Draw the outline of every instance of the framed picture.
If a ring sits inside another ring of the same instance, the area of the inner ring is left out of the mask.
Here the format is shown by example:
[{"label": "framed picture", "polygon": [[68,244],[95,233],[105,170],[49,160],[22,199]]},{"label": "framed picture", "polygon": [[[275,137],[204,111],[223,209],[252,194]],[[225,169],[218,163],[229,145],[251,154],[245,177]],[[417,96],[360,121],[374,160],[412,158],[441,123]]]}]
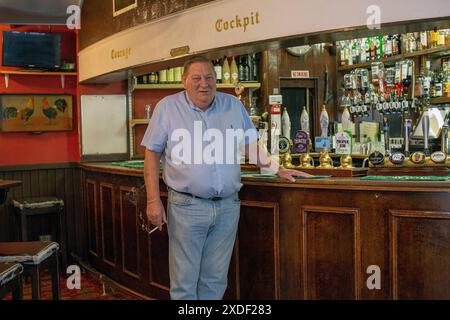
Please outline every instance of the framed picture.
[{"label": "framed picture", "polygon": [[73,100],[72,95],[66,95],[48,94],[44,95],[38,94],[2,94],[0,97],[0,131],[5,132],[34,132],[57,131],[69,131],[73,129]]},{"label": "framed picture", "polygon": [[113,16],[115,17],[123,13],[133,9],[137,8],[137,0],[112,0],[113,4]]}]

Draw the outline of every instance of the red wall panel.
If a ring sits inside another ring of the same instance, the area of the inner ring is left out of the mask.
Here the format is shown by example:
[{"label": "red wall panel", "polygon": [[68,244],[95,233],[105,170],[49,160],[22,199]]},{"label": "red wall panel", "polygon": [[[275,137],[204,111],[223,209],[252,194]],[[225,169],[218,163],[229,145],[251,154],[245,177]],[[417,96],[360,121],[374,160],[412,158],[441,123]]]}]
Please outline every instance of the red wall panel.
[{"label": "red wall panel", "polygon": [[[0,94],[70,94],[73,98],[74,122],[74,130],[66,132],[48,132],[39,134],[23,133],[6,133],[0,132],[0,165],[38,164],[49,163],[78,162],[80,158],[79,145],[78,120],[77,76],[65,76],[65,88],[63,89],[61,85],[61,81],[59,76],[44,76],[10,75],[9,85],[6,89],[5,79],[3,75],[0,75]],[[74,62],[76,58],[76,33],[64,27],[32,26],[12,28],[8,25],[0,25],[0,31],[9,30],[24,32],[26,31],[49,32],[57,32],[62,34],[61,57],[62,61],[70,61]],[[19,68],[5,67],[1,66],[0,70],[15,70]],[[0,32],[0,51],[2,41]]]}]

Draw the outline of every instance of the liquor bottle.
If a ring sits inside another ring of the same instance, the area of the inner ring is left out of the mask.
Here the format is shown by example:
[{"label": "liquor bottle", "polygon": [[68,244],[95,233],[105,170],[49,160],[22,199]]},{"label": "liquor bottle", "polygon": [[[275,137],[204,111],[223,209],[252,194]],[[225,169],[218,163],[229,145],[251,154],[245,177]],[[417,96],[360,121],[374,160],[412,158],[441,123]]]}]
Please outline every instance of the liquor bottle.
[{"label": "liquor bottle", "polygon": [[251,76],[250,65],[249,67],[248,58],[247,60],[244,56],[243,58],[243,62],[244,74],[244,80],[242,81],[252,81]]},{"label": "liquor bottle", "polygon": [[398,35],[393,35],[392,38],[392,55],[394,55],[394,56],[399,54],[399,48],[398,43],[399,45],[398,39]]},{"label": "liquor bottle", "polygon": [[385,39],[384,48],[385,48],[384,53],[384,57],[388,57],[392,56],[392,36],[389,35],[384,38]]},{"label": "liquor bottle", "polygon": [[366,57],[367,61],[371,60],[371,38],[369,37],[367,38],[366,39],[365,47],[366,49]]},{"label": "liquor bottle", "polygon": [[427,33],[425,30],[424,32],[420,32],[420,37],[421,49],[424,50],[428,48],[428,40]]},{"label": "liquor bottle", "polygon": [[238,68],[236,63],[235,58],[233,55],[232,58],[230,66],[230,74],[231,78],[230,80],[232,84],[235,84],[239,82],[239,75]]},{"label": "liquor bottle", "polygon": [[348,51],[346,50],[346,46],[345,41],[341,41],[340,44],[340,64],[341,66],[345,66],[348,65]]},{"label": "liquor bottle", "polygon": [[359,52],[360,57],[360,61],[361,63],[365,63],[367,60],[367,38],[363,38],[361,39],[360,54]]},{"label": "liquor bottle", "polygon": [[256,54],[252,54],[251,64],[251,68],[250,79],[253,81],[258,81],[258,72],[259,74],[258,62],[257,55]]},{"label": "liquor bottle", "polygon": [[430,69],[431,69],[431,62],[428,60],[427,59],[425,63],[424,80],[423,84],[424,96],[425,98],[429,98],[431,93],[431,87],[432,73]]},{"label": "liquor bottle", "polygon": [[446,33],[444,29],[442,29],[438,31],[437,40],[437,46],[444,46],[446,42]]},{"label": "liquor bottle", "polygon": [[216,74],[216,83],[222,83],[222,66],[220,62],[220,59],[216,59],[214,62],[214,70]]},{"label": "liquor bottle", "polygon": [[359,49],[361,45],[359,39],[354,39],[352,45],[352,63],[355,64],[359,64],[360,62],[360,56]]},{"label": "liquor bottle", "polygon": [[230,68],[227,57],[224,57],[223,61],[222,70],[222,83],[226,84],[230,84],[231,82],[231,77]]},{"label": "liquor bottle", "polygon": [[244,64],[243,59],[244,59],[242,56],[238,58],[238,65],[237,63],[238,71],[238,77],[240,81],[248,81],[248,79],[246,79]]},{"label": "liquor bottle", "polygon": [[381,35],[376,38],[376,58],[379,59],[383,58],[383,35],[382,37]]},{"label": "liquor bottle", "polygon": [[434,88],[435,97],[442,97],[443,95],[443,86],[444,76],[442,68],[435,73],[435,86],[434,84],[435,90]]},{"label": "liquor bottle", "polygon": [[370,38],[370,58],[371,60],[375,60],[376,58],[377,50],[376,45],[376,41],[375,39],[377,38]]},{"label": "liquor bottle", "polygon": [[431,46],[432,48],[436,48],[438,45],[438,32],[436,26],[431,33]]}]

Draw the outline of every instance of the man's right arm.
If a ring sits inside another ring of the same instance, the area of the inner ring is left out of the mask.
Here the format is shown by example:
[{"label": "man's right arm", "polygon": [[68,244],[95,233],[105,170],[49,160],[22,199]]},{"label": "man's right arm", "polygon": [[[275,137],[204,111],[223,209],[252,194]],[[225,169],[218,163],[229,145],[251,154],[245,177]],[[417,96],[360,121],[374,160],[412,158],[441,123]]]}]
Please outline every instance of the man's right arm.
[{"label": "man's right arm", "polygon": [[159,184],[160,170],[160,161],[162,153],[154,152],[146,148],[145,154],[144,167],[144,177],[146,189],[147,201],[147,218],[153,225],[158,226],[161,231],[162,225],[167,222],[166,219],[165,211],[160,198]]}]

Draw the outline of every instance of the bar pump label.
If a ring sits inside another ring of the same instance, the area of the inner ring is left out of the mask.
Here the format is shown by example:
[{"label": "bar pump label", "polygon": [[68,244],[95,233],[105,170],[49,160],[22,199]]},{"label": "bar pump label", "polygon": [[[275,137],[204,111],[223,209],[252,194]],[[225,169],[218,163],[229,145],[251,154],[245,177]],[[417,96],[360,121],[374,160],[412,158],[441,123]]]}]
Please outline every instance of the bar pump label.
[{"label": "bar pump label", "polygon": [[414,152],[410,157],[411,161],[416,164],[421,164],[425,162],[426,154],[422,152]]},{"label": "bar pump label", "polygon": [[369,157],[369,161],[374,165],[380,165],[384,163],[384,156],[381,152],[377,151],[371,153]]},{"label": "bar pump label", "polygon": [[401,153],[399,152],[395,152],[397,153],[393,153],[390,157],[390,161],[394,164],[400,164],[405,160],[405,156]]},{"label": "bar pump label", "polygon": [[308,149],[309,141],[308,135],[305,131],[299,130],[295,133],[293,141],[295,153],[301,153],[299,154],[307,153]]},{"label": "bar pump label", "polygon": [[346,155],[351,154],[351,139],[350,135],[346,132],[340,132],[335,135],[335,139],[336,143],[335,148],[336,152],[334,153],[343,155],[342,154]]},{"label": "bar pump label", "polygon": [[437,163],[442,163],[446,161],[447,156],[444,152],[440,151],[435,151],[437,152],[432,153],[430,157],[433,162],[439,164]]}]

